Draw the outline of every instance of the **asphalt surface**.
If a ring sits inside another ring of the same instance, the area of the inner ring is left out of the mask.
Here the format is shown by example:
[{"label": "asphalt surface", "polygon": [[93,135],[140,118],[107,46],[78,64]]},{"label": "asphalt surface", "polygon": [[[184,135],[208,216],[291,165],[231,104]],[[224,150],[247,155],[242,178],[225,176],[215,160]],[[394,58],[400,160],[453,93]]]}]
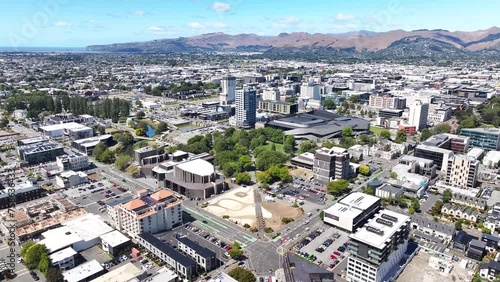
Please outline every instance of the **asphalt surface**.
[{"label": "asphalt surface", "polygon": [[429,197],[424,203],[421,203],[420,208],[421,213],[425,215],[432,207],[437,201],[442,199],[442,196],[440,195],[433,195],[432,193],[428,193]]}]

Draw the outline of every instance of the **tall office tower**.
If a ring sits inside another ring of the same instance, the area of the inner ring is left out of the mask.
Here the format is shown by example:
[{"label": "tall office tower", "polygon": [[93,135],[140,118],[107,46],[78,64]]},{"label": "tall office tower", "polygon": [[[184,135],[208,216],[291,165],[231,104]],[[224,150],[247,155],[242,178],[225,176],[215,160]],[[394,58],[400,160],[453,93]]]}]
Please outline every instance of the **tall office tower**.
[{"label": "tall office tower", "polygon": [[316,150],[314,158],[313,169],[314,177],[316,181],[323,184],[327,184],[334,179],[348,179],[351,173],[350,164],[350,155],[347,149],[338,147],[329,148],[323,148]]},{"label": "tall office tower", "polygon": [[420,100],[416,100],[410,107],[409,116],[409,124],[415,126],[416,126],[417,130],[420,131],[425,128],[426,128],[427,124],[427,120],[429,111],[429,105],[428,103],[424,103]]},{"label": "tall office tower", "polygon": [[361,228],[349,236],[350,240],[347,250],[352,255],[348,257],[347,274],[347,281],[354,282],[368,282],[391,281],[395,272],[391,270],[398,265],[407,250],[409,235],[410,217],[405,215],[388,210],[381,210]]},{"label": "tall office tower", "polygon": [[235,101],[236,83],[236,77],[232,76],[222,77],[221,84],[222,88],[222,92],[220,96],[220,101],[221,105],[227,105],[232,103]]},{"label": "tall office tower", "polygon": [[256,120],[256,112],[257,108],[256,97],[256,90],[249,87],[244,87],[241,89],[236,89],[236,99],[235,118],[236,126],[244,128],[253,128],[255,124]]}]

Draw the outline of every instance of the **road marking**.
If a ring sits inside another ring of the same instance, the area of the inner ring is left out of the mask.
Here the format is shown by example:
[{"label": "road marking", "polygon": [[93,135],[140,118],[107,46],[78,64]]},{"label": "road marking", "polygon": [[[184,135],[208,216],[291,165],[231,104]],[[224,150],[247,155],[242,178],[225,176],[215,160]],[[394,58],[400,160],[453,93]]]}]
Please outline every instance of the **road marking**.
[{"label": "road marking", "polygon": [[209,217],[195,211],[190,208],[186,207],[184,207],[184,208],[192,213],[193,213],[219,226],[225,229],[227,229],[227,226]]},{"label": "road marking", "polygon": [[20,270],[14,273],[18,276],[21,276],[29,273],[30,272],[26,269],[21,269],[23,270]]}]

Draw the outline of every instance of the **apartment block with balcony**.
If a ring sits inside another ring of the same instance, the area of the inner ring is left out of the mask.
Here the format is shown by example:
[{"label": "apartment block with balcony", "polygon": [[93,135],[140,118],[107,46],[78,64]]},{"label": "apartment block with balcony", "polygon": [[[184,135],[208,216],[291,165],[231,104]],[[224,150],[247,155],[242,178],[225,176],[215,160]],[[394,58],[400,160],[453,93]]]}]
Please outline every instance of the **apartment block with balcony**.
[{"label": "apartment block with balcony", "polygon": [[448,160],[446,176],[446,184],[456,187],[463,188],[476,188],[477,178],[479,167],[480,161],[475,158],[469,156],[463,155],[455,155]]},{"label": "apartment block with balcony", "polygon": [[86,169],[89,165],[89,161],[88,156],[82,153],[78,152],[76,152],[76,153],[68,155],[64,155],[56,157],[56,162],[58,167],[61,171],[74,170],[81,170]]},{"label": "apartment block with balcony", "polygon": [[370,282],[389,281],[395,277],[390,277],[391,271],[402,259],[407,251],[410,226],[410,217],[388,210],[381,210],[361,228],[354,233],[350,235],[350,242],[347,249],[351,256],[348,257],[347,274],[346,281],[357,282]]},{"label": "apartment block with balcony", "polygon": [[393,109],[404,109],[406,106],[406,98],[390,96],[388,95],[381,96],[375,95],[371,95],[369,99],[369,106],[372,107],[376,108]]},{"label": "apartment block with balcony", "polygon": [[320,183],[325,184],[330,182],[335,179],[348,179],[351,174],[350,159],[350,155],[347,149],[342,148],[338,147],[332,147],[331,149],[323,148],[316,150],[314,159],[313,170],[315,180]]},{"label": "apartment block with balcony", "polygon": [[174,227],[182,223],[182,210],[181,201],[175,197],[173,192],[162,189],[152,194],[148,190],[144,189],[138,191],[136,197],[130,201],[119,204],[113,207],[116,211],[115,216],[113,221],[116,228],[121,231],[127,232],[130,236],[135,237],[144,232],[155,233],[170,230]]}]

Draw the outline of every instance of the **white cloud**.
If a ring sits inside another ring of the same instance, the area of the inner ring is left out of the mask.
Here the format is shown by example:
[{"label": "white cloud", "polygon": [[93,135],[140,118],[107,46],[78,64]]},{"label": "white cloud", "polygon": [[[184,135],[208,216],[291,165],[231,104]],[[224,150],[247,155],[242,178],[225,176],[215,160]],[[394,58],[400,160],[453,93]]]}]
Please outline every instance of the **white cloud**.
[{"label": "white cloud", "polygon": [[296,26],[301,22],[301,20],[293,16],[286,16],[288,17],[281,18],[275,21],[272,25],[273,28],[278,29],[285,29]]},{"label": "white cloud", "polygon": [[332,26],[336,29],[341,30],[355,30],[359,27],[355,24],[351,23],[346,23],[348,24],[339,24]]},{"label": "white cloud", "polygon": [[139,16],[143,16],[145,13],[145,11],[141,9],[136,9],[128,11],[131,13],[129,14],[131,14]]},{"label": "white cloud", "polygon": [[231,9],[231,5],[229,3],[219,2],[215,2],[211,5],[211,9],[218,13],[223,13],[227,12]]},{"label": "white cloud", "polygon": [[60,21],[56,21],[55,23],[54,21],[54,26],[59,27],[71,27],[73,24],[70,22]]},{"label": "white cloud", "polygon": [[166,35],[173,34],[173,32],[168,30],[164,27],[160,26],[151,26],[147,28],[147,30],[154,34],[159,35]]},{"label": "white cloud", "polygon": [[204,29],[205,27],[204,25],[198,22],[189,22],[188,24],[187,22],[187,27],[189,27],[189,28],[198,30],[200,29]]},{"label": "white cloud", "polygon": [[207,22],[203,23],[197,22],[190,22],[185,25],[189,28],[195,30],[210,29],[208,28],[215,29],[224,29],[228,28],[228,25],[226,23],[220,22]]},{"label": "white cloud", "polygon": [[225,29],[229,26],[228,25],[222,22],[210,22],[212,23],[207,23],[207,26],[212,28],[221,29]]},{"label": "white cloud", "polygon": [[350,14],[347,14],[339,13],[337,14],[335,19],[338,21],[348,21],[352,20],[356,18],[354,15]]}]

